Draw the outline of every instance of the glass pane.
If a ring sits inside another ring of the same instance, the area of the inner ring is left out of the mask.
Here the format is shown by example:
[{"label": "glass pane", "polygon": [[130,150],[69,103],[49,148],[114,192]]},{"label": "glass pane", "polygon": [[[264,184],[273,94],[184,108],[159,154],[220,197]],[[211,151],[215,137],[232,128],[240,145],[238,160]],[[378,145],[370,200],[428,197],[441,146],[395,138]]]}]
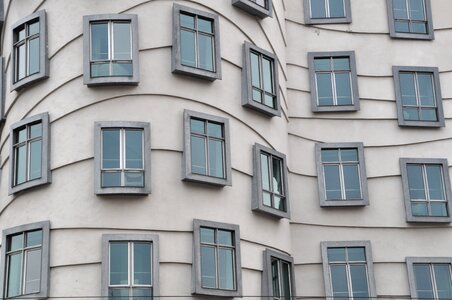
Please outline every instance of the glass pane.
[{"label": "glass pane", "polygon": [[15,173],[16,184],[20,184],[26,181],[26,146],[22,146],[17,149],[16,150],[16,175]]},{"label": "glass pane", "polygon": [[[347,57],[343,58],[333,58],[333,66],[335,71],[344,71],[350,70],[350,59]],[[339,0],[341,1],[343,0]]]},{"label": "glass pane", "polygon": [[215,249],[211,247],[206,247],[202,246],[201,249],[201,286],[207,288],[216,288],[216,268]]},{"label": "glass pane", "polygon": [[26,75],[26,50],[25,45],[21,45],[18,49],[18,53],[17,58],[18,56],[17,67],[17,79],[19,80],[25,77]]},{"label": "glass pane", "polygon": [[336,73],[335,76],[336,84],[337,104],[340,105],[351,105],[353,102],[352,98],[351,83],[350,78],[351,74],[349,73]]},{"label": "glass pane", "polygon": [[17,234],[19,235],[15,235],[10,238],[10,241],[8,249],[10,251],[21,249],[24,247],[24,241],[23,239],[24,235],[22,234]]},{"label": "glass pane", "polygon": [[112,67],[111,76],[132,76],[133,74],[133,67],[132,63],[126,63],[120,62],[122,63],[112,63],[111,65]]},{"label": "glass pane", "polygon": [[113,59],[118,60],[129,60],[132,58],[131,49],[132,48],[131,41],[131,23],[114,22],[113,25]]},{"label": "glass pane", "polygon": [[9,256],[8,257],[9,262],[8,260],[7,289],[7,297],[13,297],[21,294],[21,290],[22,258],[22,254],[20,253]]},{"label": "glass pane", "polygon": [[264,97],[264,101],[263,105],[264,104],[267,106],[274,108],[276,108],[275,105],[275,100],[274,102],[275,97],[273,95],[265,94]]},{"label": "glass pane", "polygon": [[36,250],[26,252],[26,258],[25,291],[26,294],[38,292],[40,291],[40,285],[41,263],[41,248]]},{"label": "glass pane", "polygon": [[404,120],[419,120],[419,112],[417,108],[403,108],[403,116]]},{"label": "glass pane", "polygon": [[287,300],[291,300],[291,286],[290,277],[291,279],[290,272],[290,265],[284,262],[281,262],[281,266],[282,270],[281,278],[282,282],[281,281],[283,292],[284,298],[282,299]]},{"label": "glass pane", "polygon": [[252,94],[253,100],[261,103],[263,102],[262,99],[263,95],[262,97],[262,91],[258,89],[253,88]]},{"label": "glass pane", "polygon": [[26,128],[19,130],[17,134],[17,139],[16,143],[19,143],[25,141],[27,138],[27,132]]},{"label": "glass pane", "polygon": [[120,168],[120,132],[119,128],[114,130],[102,130],[102,169],[113,168]]},{"label": "glass pane", "polygon": [[214,65],[213,58],[214,54],[213,37],[201,34],[200,34],[198,35],[199,41],[198,40],[199,58],[199,68],[204,69],[210,71],[214,71]]},{"label": "glass pane", "polygon": [[108,63],[92,63],[91,66],[91,77],[101,77],[110,76],[110,64]]},{"label": "glass pane", "polygon": [[346,269],[345,265],[330,265],[331,276],[333,295],[333,297],[338,297],[334,299],[341,299],[339,298],[347,299],[348,297],[348,289],[347,280]]},{"label": "glass pane", "polygon": [[329,57],[327,58],[318,58],[314,59],[314,65],[315,71],[332,71],[331,62],[331,58]]},{"label": "glass pane", "polygon": [[198,30],[201,31],[209,33],[213,33],[213,22],[210,20],[205,19],[201,18],[198,18]]},{"label": "glass pane", "polygon": [[267,206],[272,206],[271,199],[271,194],[267,192],[263,192],[263,204]]},{"label": "glass pane", "polygon": [[424,1],[426,0],[409,0],[410,14],[410,19],[413,20],[425,20],[424,5]]},{"label": "glass pane", "polygon": [[40,41],[39,37],[29,41],[28,45],[29,47],[28,51],[29,51],[28,55],[29,57],[29,68],[28,75],[34,74],[39,72],[40,68]]},{"label": "glass pane", "polygon": [[368,288],[367,273],[366,266],[364,265],[351,265],[350,268],[350,272],[352,287],[353,295],[354,299],[368,299],[369,295]]},{"label": "glass pane", "polygon": [[129,289],[127,288],[114,288],[116,289],[110,288],[109,291],[109,300],[130,300],[129,297]]},{"label": "glass pane", "polygon": [[36,179],[41,177],[41,162],[42,146],[42,142],[43,141],[39,140],[37,141],[33,141],[30,145],[30,169],[29,180],[31,180]]},{"label": "glass pane", "polygon": [[265,8],[268,8],[268,0],[252,0],[252,1],[261,6]]},{"label": "glass pane", "polygon": [[271,93],[273,93],[273,83],[272,72],[273,66],[272,68],[273,62],[268,59],[264,58],[262,59],[263,69],[262,71],[263,75],[263,82],[264,84],[263,88],[266,92]]},{"label": "glass pane", "polygon": [[416,33],[426,34],[427,33],[427,29],[426,22],[415,22],[411,23],[411,32]]},{"label": "glass pane", "polygon": [[396,33],[397,32],[407,33],[410,32],[409,26],[409,22],[407,21],[395,21],[394,24]]},{"label": "glass pane", "polygon": [[433,299],[434,297],[432,284],[431,279],[430,268],[428,264],[415,264],[414,263],[413,268],[415,279],[417,293],[418,298]]},{"label": "glass pane", "polygon": [[30,126],[30,139],[42,136],[42,123],[38,123]]},{"label": "glass pane", "polygon": [[437,115],[436,111],[438,110],[435,108],[431,109],[427,109],[421,108],[419,112],[420,112],[420,120],[425,121],[438,121]]},{"label": "glass pane", "polygon": [[363,247],[349,247],[348,249],[347,247],[348,260],[351,261],[366,261],[365,248]]},{"label": "glass pane", "polygon": [[124,186],[144,187],[144,172],[125,172],[124,174],[125,176],[124,181],[125,179]]},{"label": "glass pane", "polygon": [[259,88],[261,88],[260,79],[260,75],[259,68],[260,70],[259,60],[259,56],[256,54],[250,51],[251,74],[252,86]]},{"label": "glass pane", "polygon": [[218,243],[222,245],[234,246],[233,245],[233,234],[231,231],[219,230],[218,231]]},{"label": "glass pane", "polygon": [[27,239],[26,243],[27,247],[30,247],[40,245],[42,244],[42,230],[37,230],[39,231],[34,231],[28,232],[26,233]]},{"label": "glass pane", "polygon": [[392,0],[393,2],[393,8],[394,18],[397,19],[404,19],[404,20],[408,19],[407,9],[406,4],[406,0]]},{"label": "glass pane", "polygon": [[325,1],[323,0],[312,0],[310,1],[311,7],[311,18],[326,18],[326,14]]},{"label": "glass pane", "polygon": [[215,243],[215,230],[210,228],[200,228],[200,235],[201,243]]},{"label": "glass pane", "polygon": [[208,135],[212,137],[223,138],[223,128],[222,124],[215,123],[209,122],[208,123]]},{"label": "glass pane", "polygon": [[430,203],[431,207],[431,215],[434,216],[448,216],[448,211],[445,202],[432,202]]},{"label": "glass pane", "polygon": [[262,153],[261,154],[260,156],[261,160],[261,170],[262,186],[263,190],[270,191],[270,171],[268,161],[268,156]]},{"label": "glass pane", "polygon": [[356,148],[354,149],[341,148],[340,151],[341,156],[341,160],[345,162],[358,162],[358,151]]},{"label": "glass pane", "polygon": [[192,16],[191,16],[181,13],[180,16],[180,25],[183,27],[188,27],[186,28],[194,29],[195,27],[195,18]]},{"label": "glass pane", "polygon": [[345,248],[341,247],[342,248],[328,248],[327,251],[328,261],[331,262],[342,262],[346,261],[345,252]]},{"label": "glass pane", "polygon": [[143,130],[125,130],[125,136],[126,168],[139,168],[137,169],[143,168]]},{"label": "glass pane", "polygon": [[191,163],[192,173],[203,174],[201,175],[206,175],[206,153],[205,144],[206,139],[202,137],[192,136],[191,137]]},{"label": "glass pane", "polygon": [[425,192],[423,178],[422,169],[422,165],[408,164],[407,165],[408,182],[410,194],[410,199],[425,199]]},{"label": "glass pane", "polygon": [[318,105],[321,106],[333,105],[333,103],[332,80],[331,73],[323,74],[325,73],[317,73],[316,76],[317,91],[318,97]]},{"label": "glass pane", "polygon": [[285,204],[285,199],[284,197],[280,197],[276,195],[273,195],[274,201],[273,209],[274,208],[282,211],[286,211]]},{"label": "glass pane", "polygon": [[357,165],[345,165],[343,166],[344,178],[344,183],[345,187],[346,199],[361,199],[360,177],[359,176],[359,166]]},{"label": "glass pane", "polygon": [[121,172],[102,172],[101,178],[102,182],[102,187],[117,187],[121,186]]},{"label": "glass pane", "polygon": [[220,178],[224,178],[223,163],[223,141],[209,139],[209,176],[219,177]]},{"label": "glass pane", "polygon": [[414,78],[414,74],[412,73],[400,73],[399,76],[402,101],[403,106],[404,105],[417,105],[416,100],[416,96]]},{"label": "glass pane", "polygon": [[[146,300],[153,299],[152,296],[153,295],[152,288],[133,288],[132,291],[133,297],[131,300]],[[130,297],[129,299],[130,300]]]},{"label": "glass pane", "polygon": [[428,210],[427,203],[423,202],[413,202],[411,203],[412,215],[415,216],[427,216],[429,215]]},{"label": "glass pane", "polygon": [[23,40],[26,36],[25,29],[23,25],[22,27],[18,33],[18,39],[17,41]]},{"label": "glass pane", "polygon": [[435,264],[433,265],[436,282],[436,287],[438,294],[438,298],[441,299],[451,299],[452,297],[452,286],[450,268],[450,264]]},{"label": "glass pane", "polygon": [[332,18],[336,18],[345,17],[344,0],[329,0],[329,4],[330,16]]},{"label": "glass pane", "polygon": [[274,260],[271,262],[272,276],[272,283],[273,297],[275,298],[280,297],[280,292],[279,273],[279,265],[278,260]]},{"label": "glass pane", "polygon": [[110,285],[128,285],[128,268],[129,270],[128,261],[128,242],[116,242],[114,243],[110,243]]},{"label": "glass pane", "polygon": [[193,119],[194,118],[190,119],[191,132],[196,133],[205,134],[205,122],[201,120]]},{"label": "glass pane", "polygon": [[91,60],[109,60],[109,55],[108,51],[109,47],[108,40],[108,23],[91,23]]},{"label": "glass pane", "polygon": [[433,200],[443,200],[445,199],[443,182],[442,171],[442,166],[440,165],[426,165],[427,179],[430,199]]},{"label": "glass pane", "polygon": [[322,162],[338,162],[339,160],[339,153],[338,149],[325,149],[321,150],[321,156]]},{"label": "glass pane", "polygon": [[234,289],[234,254],[232,249],[224,249],[220,248],[219,251],[219,289],[228,289],[230,290]]},{"label": "glass pane", "polygon": [[328,200],[341,200],[342,198],[341,194],[340,179],[339,170],[339,166],[335,165],[332,166],[326,165],[324,167],[325,182],[326,198]]},{"label": "glass pane", "polygon": [[39,33],[40,29],[39,26],[39,22],[40,21],[29,24],[29,29],[28,27],[29,32],[29,36]]},{"label": "glass pane", "polygon": [[433,76],[430,74],[424,74],[418,73],[419,94],[421,107],[422,106],[436,106],[436,103],[433,90]]},{"label": "glass pane", "polygon": [[142,243],[136,242],[133,244],[134,252],[134,284],[139,285],[152,285],[151,272],[152,268],[151,267],[151,243]]},{"label": "glass pane", "polygon": [[195,33],[190,31],[182,30],[181,31],[181,64],[184,65],[189,66],[196,67],[196,59],[195,38]]},{"label": "glass pane", "polygon": [[273,177],[272,182],[273,192],[282,195],[284,194],[283,187],[282,168],[282,162],[281,160],[274,157],[273,157],[272,161],[272,165]]}]

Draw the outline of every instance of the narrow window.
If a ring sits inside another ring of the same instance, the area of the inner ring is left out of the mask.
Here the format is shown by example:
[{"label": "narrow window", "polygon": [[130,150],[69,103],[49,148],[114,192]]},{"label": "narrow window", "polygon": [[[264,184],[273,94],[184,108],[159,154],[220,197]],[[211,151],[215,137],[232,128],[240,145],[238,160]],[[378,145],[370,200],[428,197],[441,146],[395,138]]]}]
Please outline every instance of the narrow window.
[{"label": "narrow window", "polygon": [[434,35],[432,23],[431,8],[430,0],[388,0],[388,14],[390,18],[390,33],[391,37],[398,38],[427,39],[433,39]]},{"label": "narrow window", "polygon": [[308,24],[324,24],[347,23],[351,23],[351,15],[350,0],[304,0],[305,18],[305,22]]},{"label": "narrow window", "polygon": [[260,17],[260,18],[271,17],[273,12],[272,9],[272,0],[232,0],[232,4],[237,7],[238,7],[251,14]]},{"label": "narrow window", "polygon": [[264,295],[273,299],[284,300],[288,299],[289,300],[296,296],[294,281],[293,258],[287,255],[268,249],[264,250],[264,266],[262,274],[263,278],[262,282]]}]

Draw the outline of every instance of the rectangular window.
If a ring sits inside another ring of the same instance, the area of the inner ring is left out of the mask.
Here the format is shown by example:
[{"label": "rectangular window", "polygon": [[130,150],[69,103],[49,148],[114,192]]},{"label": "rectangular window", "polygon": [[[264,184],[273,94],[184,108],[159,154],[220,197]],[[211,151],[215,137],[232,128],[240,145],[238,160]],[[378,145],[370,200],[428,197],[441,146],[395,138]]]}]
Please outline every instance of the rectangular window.
[{"label": "rectangular window", "polygon": [[398,38],[425,39],[431,40],[434,39],[434,35],[432,23],[431,7],[430,0],[388,0],[388,9],[390,32],[391,37]]},{"label": "rectangular window", "polygon": [[264,266],[262,275],[263,277],[262,282],[263,286],[262,288],[264,295],[272,299],[285,300],[289,300],[294,298],[296,294],[295,290],[293,264],[293,258],[287,255],[268,249],[264,250]]},{"label": "rectangular window", "polygon": [[351,15],[350,0],[304,0],[305,20],[305,24],[330,24],[347,23],[351,23]]},{"label": "rectangular window", "polygon": [[335,300],[346,299],[364,299],[376,297],[373,269],[373,265],[369,241],[355,241],[353,242],[323,242],[321,243],[326,294],[327,298],[331,298]]},{"label": "rectangular window", "polygon": [[210,80],[221,79],[221,60],[219,44],[219,20],[217,15],[212,14],[176,4],[174,4],[173,9],[173,51],[172,55],[173,65],[173,72],[187,74]]},{"label": "rectangular window", "polygon": [[444,123],[441,94],[439,86],[439,77],[437,68],[418,67],[393,67],[393,73],[396,90],[396,94],[399,122],[399,126],[420,126],[441,127],[445,126]]},{"label": "rectangular window", "polygon": [[321,206],[346,206],[355,205],[357,206],[368,205],[367,182],[364,161],[364,152],[362,143],[344,143],[342,144],[316,144],[317,167],[320,198]]},{"label": "rectangular window", "polygon": [[237,7],[238,7],[251,14],[261,18],[270,17],[272,17],[273,10],[272,7],[272,0],[232,0],[232,4]]},{"label": "rectangular window", "polygon": [[431,222],[450,222],[450,205],[449,201],[451,193],[450,190],[450,184],[448,170],[448,164],[446,159],[428,159],[400,158],[402,180],[404,188],[405,203],[408,221]]},{"label": "rectangular window", "polygon": [[347,52],[316,52],[308,53],[308,60],[310,73],[311,89],[311,103],[312,111],[317,112],[354,111],[359,110],[359,98],[357,84],[357,77],[356,70],[355,55],[352,50]]},{"label": "rectangular window", "polygon": [[196,276],[195,285],[193,288],[193,294],[240,297],[241,291],[240,249],[239,244],[240,239],[239,228],[237,225],[226,224],[199,220],[194,220],[194,246],[195,260],[193,266]]}]

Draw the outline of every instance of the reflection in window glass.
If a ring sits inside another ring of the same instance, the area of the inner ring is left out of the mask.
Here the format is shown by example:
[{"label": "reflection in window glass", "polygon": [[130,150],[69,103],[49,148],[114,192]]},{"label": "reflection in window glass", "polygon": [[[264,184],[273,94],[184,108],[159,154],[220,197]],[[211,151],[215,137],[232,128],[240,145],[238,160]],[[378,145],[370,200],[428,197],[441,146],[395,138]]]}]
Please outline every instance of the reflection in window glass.
[{"label": "reflection in window glass", "polygon": [[13,46],[14,58],[14,83],[26,77],[40,72],[40,41],[41,37],[40,32],[40,22],[34,19],[13,30],[14,42]]},{"label": "reflection in window glass", "polygon": [[426,5],[425,0],[391,0],[394,18],[395,31],[401,33],[428,34],[428,22],[426,14]]},{"label": "reflection in window glass", "polygon": [[275,89],[275,84],[276,86],[274,75],[274,63],[275,63],[274,59],[256,51],[250,50],[249,54],[251,78],[252,100],[274,109],[277,109],[277,105]]},{"label": "reflection in window glass", "polygon": [[342,18],[346,17],[345,12],[345,5],[344,0],[309,0],[310,8],[310,14],[312,19],[323,19]]}]

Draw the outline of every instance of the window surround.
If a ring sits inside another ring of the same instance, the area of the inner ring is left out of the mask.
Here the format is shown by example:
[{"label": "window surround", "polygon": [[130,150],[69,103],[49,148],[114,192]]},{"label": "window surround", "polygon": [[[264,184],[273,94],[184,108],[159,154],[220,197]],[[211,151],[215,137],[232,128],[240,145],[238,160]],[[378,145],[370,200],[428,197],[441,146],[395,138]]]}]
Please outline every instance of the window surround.
[{"label": "window surround", "polygon": [[[400,165],[402,182],[405,206],[406,216],[406,222],[420,222],[443,223],[450,223],[452,220],[451,212],[452,210],[451,200],[452,202],[452,194],[449,173],[449,168],[447,159],[427,158],[400,158]],[[444,189],[445,195],[447,202],[446,206],[449,215],[444,217],[430,216],[413,216],[412,212],[411,203],[408,180],[407,164],[421,164],[426,165],[430,164],[442,166],[442,170],[444,185]]]},{"label": "window surround", "polygon": [[[244,106],[258,111],[266,115],[271,117],[276,116],[281,117],[281,109],[279,91],[278,64],[278,60],[276,56],[272,53],[256,46],[246,41],[244,42],[243,49],[243,56],[242,79],[242,106]],[[274,100],[276,108],[273,108],[258,102],[257,102],[252,99],[252,80],[250,54],[251,51],[258,53],[260,55],[265,56],[273,60],[272,81],[274,92]]]},{"label": "window surround", "polygon": [[[264,146],[256,143],[253,147],[253,184],[252,207],[253,211],[265,213],[278,218],[286,218],[290,219],[290,207],[289,203],[288,182],[286,155]],[[263,204],[262,185],[262,175],[261,160],[260,156],[262,152],[264,152],[278,158],[282,161],[282,168],[283,188],[284,192],[285,200],[286,211],[282,211],[272,207],[267,206]]]},{"label": "window surround", "polygon": [[152,281],[153,299],[157,299],[160,295],[159,288],[159,263],[160,259],[159,254],[159,236],[152,234],[102,234],[102,241],[101,282],[101,293],[102,297],[108,297],[109,283],[109,250],[110,242],[152,242],[152,260],[151,264],[152,268]]},{"label": "window surround", "polygon": [[328,253],[327,252],[328,248],[340,248],[363,247],[365,250],[368,280],[369,298],[376,298],[377,295],[376,290],[374,273],[372,253],[371,247],[371,243],[368,239],[364,241],[325,241],[321,242],[321,250],[323,269],[323,275],[324,279],[326,299],[327,298],[333,299],[333,292],[331,287],[332,285],[329,267]]},{"label": "window surround", "polygon": [[[441,90],[440,83],[438,67],[434,67],[398,66],[393,66],[393,79],[394,81],[397,110],[398,122],[399,126],[427,127],[445,127],[445,123],[443,109]],[[403,114],[403,107],[401,93],[401,85],[399,75],[402,72],[410,72],[431,73],[433,77],[433,92],[435,93],[437,112],[437,117],[438,121],[434,121],[430,122],[429,121],[405,120]]]},{"label": "window surround", "polygon": [[[122,121],[106,121],[102,122],[95,122],[94,131],[94,142],[95,150],[94,163],[95,167],[94,174],[94,184],[95,194],[100,195],[128,194],[131,195],[145,195],[151,193],[151,155],[150,132],[150,123],[144,122]],[[125,186],[119,187],[101,187],[101,163],[102,165],[101,153],[102,148],[101,137],[103,128],[121,128],[130,129],[134,128],[143,130],[143,142],[144,186],[142,187]]]},{"label": "window surround", "polygon": [[[49,265],[50,243],[50,221],[43,221],[41,222],[31,223],[10,228],[3,230],[2,237],[1,257],[0,268],[1,266],[0,295],[0,299],[7,299],[5,293],[6,271],[6,260],[7,238],[9,236],[23,232],[38,230],[42,230],[42,253],[41,258],[40,289],[40,293],[27,294],[24,296],[31,295],[33,299],[46,299],[49,295],[49,287],[50,279],[49,281],[50,269]],[[17,297],[12,297],[8,299],[13,299]],[[19,298],[25,295],[20,295]]]},{"label": "window surround", "polygon": [[[1,75],[0,82],[0,123],[4,122],[6,120],[5,111],[6,91],[6,76],[5,65],[5,61],[4,57],[0,57],[0,77]],[[0,1],[2,4],[3,2],[4,1]]]},{"label": "window surround", "polygon": [[295,262],[291,256],[269,249],[265,249],[263,253],[263,262],[262,285],[262,295],[267,297],[267,299],[273,299],[274,297],[272,286],[272,266],[271,262],[273,257],[279,261],[284,261],[290,265],[290,273],[291,279],[290,277],[291,287],[291,299],[296,297],[296,292],[295,275],[293,262]]},{"label": "window surround", "polygon": [[[83,77],[85,85],[89,87],[107,85],[138,85],[140,80],[139,71],[139,60],[138,37],[138,18],[136,14],[99,14],[93,15],[83,16],[83,54],[84,58],[83,65],[84,73]],[[131,45],[132,65],[133,71],[132,76],[113,76],[91,77],[91,36],[90,23],[99,21],[130,21],[131,29],[132,33],[131,38]]]},{"label": "window surround", "polygon": [[[311,108],[312,112],[343,112],[360,111],[360,104],[357,75],[356,64],[355,51],[334,51],[332,52],[308,52],[308,62],[310,82]],[[350,65],[351,87],[351,94],[353,102],[351,105],[342,105],[320,106],[317,103],[317,98],[318,94],[316,82],[316,73],[314,63],[315,59],[322,58],[337,58],[339,57],[348,57]]]},{"label": "window surround", "polygon": [[[180,5],[175,3],[173,6],[173,29],[172,60],[171,59],[172,67],[172,72],[175,73],[183,74],[211,81],[218,79],[222,79],[221,61],[220,36],[219,19],[218,15],[199,10],[189,7]],[[193,15],[200,16],[204,18],[211,19],[213,24],[214,40],[214,54],[215,56],[213,60],[214,66],[214,71],[210,71],[194,67],[182,65],[181,50],[181,43],[180,34],[181,30],[180,19],[179,17],[181,12],[185,12]]]},{"label": "window surround", "polygon": [[232,5],[233,5],[242,9],[247,12],[260,18],[272,17],[273,13],[272,0],[264,0],[267,2],[268,8],[268,9],[257,4],[252,1],[248,0],[232,0]]},{"label": "window surround", "polygon": [[[221,297],[242,297],[242,286],[241,263],[240,238],[240,229],[239,225],[195,219],[193,221],[193,253],[192,276],[192,294],[216,296]],[[201,227],[207,227],[215,229],[219,229],[228,230],[234,232],[235,258],[234,262],[235,272],[235,278],[236,290],[227,290],[207,288],[203,288],[201,284],[201,256],[200,251],[201,247],[200,230]]]},{"label": "window surround", "polygon": [[428,40],[434,40],[433,17],[432,18],[431,1],[429,0],[425,0],[425,13],[427,20],[427,34],[415,33],[404,33],[395,31],[395,23],[393,9],[393,0],[386,0],[387,4],[387,9],[389,25],[389,34],[391,38],[409,39]]},{"label": "window surround", "polygon": [[17,81],[15,78],[16,68],[15,64],[16,60],[14,41],[11,50],[11,64],[12,68],[11,77],[11,91],[18,91],[34,83],[49,77],[49,67],[47,29],[46,13],[45,10],[40,10],[18,21],[12,25],[12,32],[14,38],[14,33],[17,29],[19,27],[35,19],[39,20],[39,43],[40,41],[39,50],[39,72],[25,77]]},{"label": "window surround", "polygon": [[[182,168],[183,172],[183,176],[182,180],[204,183],[220,186],[231,186],[232,184],[231,158],[230,141],[229,120],[225,118],[189,110],[184,110],[184,135],[183,164]],[[211,176],[192,173],[191,158],[191,138],[190,121],[192,117],[223,124],[224,136],[224,163],[223,165],[225,174],[225,178],[220,178]]]},{"label": "window surround", "polygon": [[348,24],[352,22],[351,7],[350,0],[344,0],[345,12],[345,17],[339,18],[311,18],[311,5],[310,7],[311,0],[303,0],[304,2],[304,16],[305,24],[311,25],[316,24]]},{"label": "window surround", "polygon": [[[320,207],[334,207],[365,206],[369,205],[369,201],[367,183],[367,178],[365,165],[364,152],[364,147],[363,143],[317,143],[315,146],[317,172],[318,186],[320,202]],[[362,199],[358,200],[326,200],[326,192],[324,183],[325,181],[325,177],[322,166],[323,167],[321,155],[321,151],[324,149],[339,149],[342,148],[353,148],[357,149],[358,154],[359,170],[361,189]]]},{"label": "window surround", "polygon": [[[51,183],[50,154],[50,134],[49,117],[48,113],[44,113],[29,117],[11,125],[9,139],[10,137],[10,182],[8,192],[9,195],[34,187],[40,186],[46,184]],[[42,138],[41,161],[41,178],[26,181],[18,185],[14,185],[15,179],[15,161],[16,159],[14,153],[14,134],[17,129],[31,123],[39,122],[40,121],[42,125]]]}]

